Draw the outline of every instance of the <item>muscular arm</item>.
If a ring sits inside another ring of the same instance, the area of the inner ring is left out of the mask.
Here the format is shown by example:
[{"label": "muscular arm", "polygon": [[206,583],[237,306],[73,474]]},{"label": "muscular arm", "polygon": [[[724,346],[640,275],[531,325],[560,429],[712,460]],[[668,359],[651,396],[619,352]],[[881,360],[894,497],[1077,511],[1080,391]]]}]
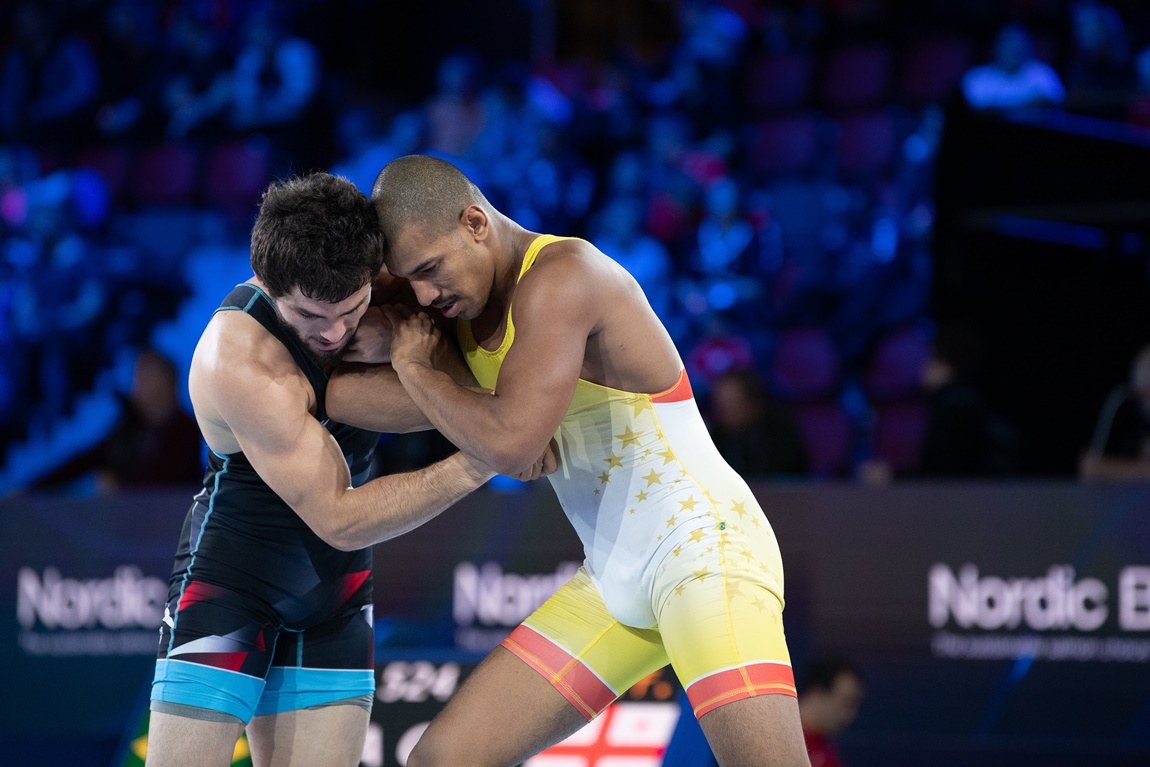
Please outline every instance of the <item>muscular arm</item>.
[{"label": "muscular arm", "polygon": [[352,489],[346,460],[332,435],[309,413],[310,388],[285,352],[258,350],[255,355],[229,354],[227,335],[221,332],[196,354],[200,359],[193,361],[193,397],[199,413],[211,413],[200,422],[226,424],[226,433],[234,438],[262,479],[292,508],[321,539],[340,550],[355,550],[401,534],[431,519],[494,476],[489,468],[460,452],[419,471],[382,477]]},{"label": "muscular arm", "polygon": [[513,473],[533,461],[551,440],[570,402],[582,368],[587,343],[598,322],[605,299],[591,268],[582,259],[565,257],[538,263],[523,277],[512,305],[516,338],[504,361],[494,393],[478,393],[454,382],[450,375],[436,368],[419,344],[429,330],[429,320],[418,317],[403,323],[391,352],[397,374],[417,405],[450,441],[502,473]]},{"label": "muscular arm", "polygon": [[326,409],[329,417],[338,422],[381,433],[405,433],[433,428],[431,423],[408,394],[390,364],[345,363],[329,381],[326,397]]},{"label": "muscular arm", "polygon": [[[432,428],[432,424],[419,408],[405,389],[389,361],[392,332],[391,324],[379,309],[373,307],[361,320],[356,340],[346,356],[344,362],[329,381],[325,404],[328,415],[337,422],[383,433],[404,433]],[[480,391],[454,343],[444,340],[437,329],[428,340],[434,342],[430,351],[435,366],[461,385]]]}]

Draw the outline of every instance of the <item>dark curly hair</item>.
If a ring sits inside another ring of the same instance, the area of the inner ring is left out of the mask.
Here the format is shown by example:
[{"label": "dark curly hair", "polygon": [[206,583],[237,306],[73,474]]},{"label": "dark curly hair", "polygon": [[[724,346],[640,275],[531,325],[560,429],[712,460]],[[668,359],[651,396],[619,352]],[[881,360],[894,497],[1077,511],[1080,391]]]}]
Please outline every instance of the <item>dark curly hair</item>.
[{"label": "dark curly hair", "polygon": [[369,199],[347,179],[326,173],[318,172],[273,183],[265,190],[251,237],[251,267],[272,296],[278,298],[298,287],[301,294],[313,300],[334,303],[344,300],[375,278],[383,265],[383,240],[377,215]]}]

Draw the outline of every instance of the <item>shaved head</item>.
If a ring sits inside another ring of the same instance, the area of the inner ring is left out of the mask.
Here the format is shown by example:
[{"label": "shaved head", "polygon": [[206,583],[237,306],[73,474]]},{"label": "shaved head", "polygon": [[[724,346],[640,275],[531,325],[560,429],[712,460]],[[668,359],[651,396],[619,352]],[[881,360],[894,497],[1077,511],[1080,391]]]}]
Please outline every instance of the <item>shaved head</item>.
[{"label": "shaved head", "polygon": [[422,233],[432,236],[443,234],[459,224],[462,212],[470,204],[481,206],[490,216],[493,209],[481,191],[455,166],[448,162],[427,155],[407,155],[392,161],[379,174],[374,183],[371,196],[388,247],[395,242],[399,234],[414,226],[419,228]]}]

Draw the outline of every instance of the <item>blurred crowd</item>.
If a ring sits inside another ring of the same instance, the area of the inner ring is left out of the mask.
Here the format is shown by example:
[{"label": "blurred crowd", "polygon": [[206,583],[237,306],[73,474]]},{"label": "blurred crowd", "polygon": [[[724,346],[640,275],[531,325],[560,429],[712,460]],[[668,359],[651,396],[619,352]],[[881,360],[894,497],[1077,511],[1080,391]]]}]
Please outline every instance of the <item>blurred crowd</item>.
[{"label": "blurred crowd", "polygon": [[[253,0],[19,0],[0,11],[0,444],[8,445],[56,425],[121,349],[145,347],[154,326],[173,315],[190,291],[185,263],[202,245],[224,239],[243,247],[262,189],[270,179],[322,167],[348,177],[365,191],[386,161],[411,152],[436,153],[463,166],[499,208],[532,230],[587,237],[634,273],[675,338],[718,435],[747,473],[831,477],[917,473],[938,428],[927,369],[939,332],[931,320],[932,164],[949,110],[1054,107],[1150,127],[1150,12],[1139,3],[1047,0],[960,3],[865,0],[703,0],[619,4],[610,18],[634,23],[594,46],[578,35],[605,6],[573,0],[506,4],[505,14],[529,17],[519,54],[476,40],[438,54],[425,91],[412,95],[409,73],[375,65],[370,56],[387,12],[355,0],[276,3]],[[412,48],[437,37],[431,29],[410,29]],[[973,473],[1010,471],[1006,459],[977,469]]]}]

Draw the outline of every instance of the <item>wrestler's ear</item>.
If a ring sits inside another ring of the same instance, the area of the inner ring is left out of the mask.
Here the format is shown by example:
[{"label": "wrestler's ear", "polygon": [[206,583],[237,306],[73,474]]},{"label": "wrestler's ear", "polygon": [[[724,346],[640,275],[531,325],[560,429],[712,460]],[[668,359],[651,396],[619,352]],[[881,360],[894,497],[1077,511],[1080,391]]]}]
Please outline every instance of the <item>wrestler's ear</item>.
[{"label": "wrestler's ear", "polygon": [[464,209],[461,215],[461,221],[466,228],[478,242],[486,238],[489,232],[490,224],[490,220],[485,210],[481,207],[472,203]]}]

